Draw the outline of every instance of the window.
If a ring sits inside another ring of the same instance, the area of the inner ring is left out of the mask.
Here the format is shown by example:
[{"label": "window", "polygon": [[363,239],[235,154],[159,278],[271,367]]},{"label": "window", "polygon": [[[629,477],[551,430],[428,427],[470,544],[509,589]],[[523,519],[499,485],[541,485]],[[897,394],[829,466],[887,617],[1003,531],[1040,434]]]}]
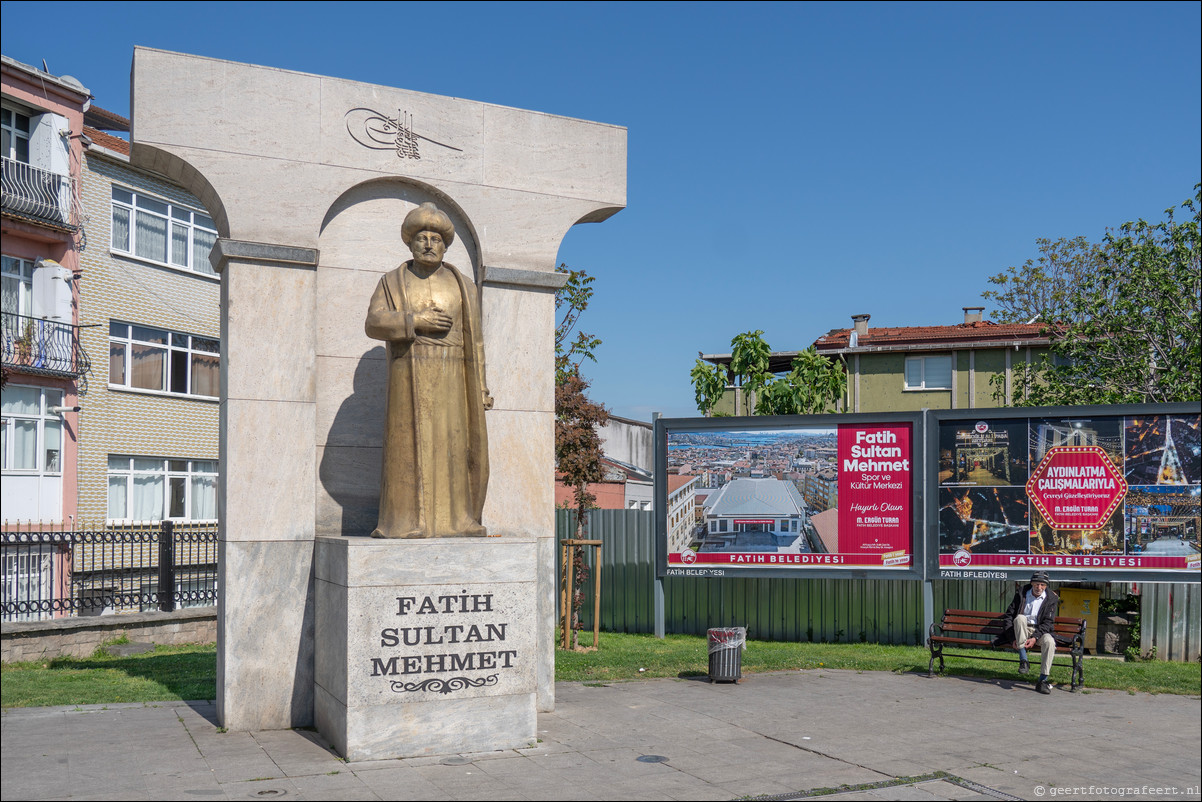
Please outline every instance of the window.
[{"label": "window", "polygon": [[11,385],[3,389],[2,402],[2,466],[5,473],[42,474],[60,475],[62,471],[61,459],[62,437],[60,416],[50,408],[62,405],[63,392],[59,390]]},{"label": "window", "polygon": [[108,521],[156,521],[165,519],[195,521],[214,521],[217,517],[217,462],[212,460],[168,459],[110,455],[108,459]]},{"label": "window", "polygon": [[190,270],[207,275],[216,275],[209,261],[209,254],[216,240],[217,234],[213,220],[203,213],[132,191],[112,186],[112,248],[116,251],[158,263]]},{"label": "window", "polygon": [[30,145],[31,117],[8,108],[2,108],[0,126],[2,130],[2,155],[4,159],[9,159],[28,164],[30,160]]},{"label": "window", "polygon": [[5,314],[32,316],[32,278],[34,266],[33,261],[7,256],[2,256],[2,273],[0,273],[0,295],[2,295],[2,309]]},{"label": "window", "polygon": [[109,386],[139,390],[215,398],[219,396],[220,345],[218,340],[137,325],[112,321],[110,325],[110,347]]},{"label": "window", "polygon": [[952,359],[950,355],[941,356],[907,357],[905,363],[905,390],[950,390],[952,375]]},{"label": "window", "polygon": [[41,611],[41,602],[53,601],[53,584],[52,552],[42,545],[30,546],[6,546],[3,553],[3,597],[6,602],[24,603],[24,608],[4,614],[3,621],[31,621],[50,617],[50,613]]}]

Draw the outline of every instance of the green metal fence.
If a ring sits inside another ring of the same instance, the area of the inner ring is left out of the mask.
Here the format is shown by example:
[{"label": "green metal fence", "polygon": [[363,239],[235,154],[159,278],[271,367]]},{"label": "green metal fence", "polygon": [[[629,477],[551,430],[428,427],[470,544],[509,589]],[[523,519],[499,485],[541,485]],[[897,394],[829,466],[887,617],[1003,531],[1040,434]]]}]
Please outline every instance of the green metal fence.
[{"label": "green metal fence", "polygon": [[[924,643],[921,582],[877,579],[715,578],[668,577],[663,580],[665,631],[670,634],[703,634],[710,627],[744,626],[752,639],[786,641],[865,642],[914,645]],[[631,510],[591,510],[586,538],[602,540],[601,629],[608,632],[650,633],[654,631],[655,555],[654,512]],[[1171,613],[1145,603],[1145,652],[1160,629],[1166,630],[1158,641],[1187,644],[1184,649],[1173,649],[1171,659],[1197,659],[1197,590],[1165,585],[1164,590],[1175,589],[1174,601],[1194,612],[1194,620],[1176,610],[1177,625],[1167,625]],[[947,607],[1003,610],[1015,591],[1014,581],[949,581],[936,580],[932,583],[935,618]],[[581,619],[586,632],[593,627],[593,581],[587,581]],[[557,540],[575,535],[571,511],[557,510]],[[1099,585],[1105,597],[1126,593],[1129,586],[1122,582],[1108,587]],[[586,563],[594,570],[597,551],[585,548]],[[1157,654],[1170,657],[1163,648]]]},{"label": "green metal fence", "polygon": [[[896,580],[775,578],[715,578],[665,577],[663,584],[666,633],[703,634],[710,627],[744,626],[750,638],[785,641],[828,641],[921,644],[926,638],[922,631],[922,583]],[[654,629],[654,512],[631,510],[591,510],[587,537],[602,540],[601,629],[612,632],[651,633]],[[997,608],[1004,605],[1013,591],[1012,582],[935,583],[936,605]],[[557,533],[560,540],[574,532],[570,510],[557,511]],[[593,584],[588,580],[582,618],[586,631],[592,627]],[[597,552],[586,548],[586,562],[593,571]]]}]

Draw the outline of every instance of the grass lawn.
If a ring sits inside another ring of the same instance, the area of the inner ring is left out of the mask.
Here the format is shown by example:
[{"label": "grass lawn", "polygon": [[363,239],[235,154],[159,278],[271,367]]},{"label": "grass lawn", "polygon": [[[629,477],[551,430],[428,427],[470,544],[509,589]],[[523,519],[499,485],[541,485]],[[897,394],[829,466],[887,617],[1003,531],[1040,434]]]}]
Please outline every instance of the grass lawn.
[{"label": "grass lawn", "polygon": [[[604,682],[654,677],[699,676],[708,674],[707,639],[702,636],[671,635],[660,641],[651,636],[601,633],[601,650],[588,652],[556,652],[556,680],[561,681]],[[866,671],[927,672],[930,651],[925,647],[864,644],[781,643],[749,640],[742,656],[742,673],[824,668]],[[1085,690],[1092,688],[1202,696],[1202,667],[1197,663],[1185,664],[1160,661],[1136,662],[1085,658]],[[945,656],[946,674],[991,678],[1026,679],[1017,673],[1017,664]],[[1068,659],[1062,657],[1054,665],[1051,678],[1057,684],[1070,682]],[[581,636],[582,643],[591,643],[591,633]]]},{"label": "grass lawn", "polygon": [[216,648],[214,644],[203,645],[159,646],[152,652],[124,657],[113,657],[101,650],[91,657],[80,659],[66,657],[43,661],[3,664],[0,686],[0,704],[3,708],[187,700],[214,699],[216,683]]},{"label": "grass lawn", "polygon": [[[215,698],[216,648],[213,644],[156,648],[152,653],[115,658],[103,652],[85,659],[63,658],[38,662],[3,664],[0,701],[3,708],[205,699]],[[601,650],[589,652],[556,651],[556,677],[557,681],[608,682],[659,677],[704,676],[708,670],[706,637],[673,635],[659,641],[654,636],[601,633]],[[742,657],[743,673],[825,668],[863,671],[926,672],[929,654],[926,647],[861,644],[784,643],[749,641]],[[1132,662],[1104,659],[1086,659],[1084,688],[1202,696],[1202,668],[1198,663]],[[1020,679],[1016,664],[947,657],[947,674],[992,678]],[[1052,673],[1052,682],[1068,684],[1070,672],[1065,662],[1058,662]]]}]

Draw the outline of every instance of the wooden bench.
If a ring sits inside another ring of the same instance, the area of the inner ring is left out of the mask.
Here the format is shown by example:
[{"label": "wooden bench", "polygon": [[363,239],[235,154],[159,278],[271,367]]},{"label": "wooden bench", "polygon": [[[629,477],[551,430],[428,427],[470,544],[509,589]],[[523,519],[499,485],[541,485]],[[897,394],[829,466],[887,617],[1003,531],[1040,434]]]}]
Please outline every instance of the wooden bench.
[{"label": "wooden bench", "polygon": [[[995,637],[1003,634],[1002,613],[989,611],[946,609],[940,622],[931,624],[928,640],[930,659],[927,676],[934,676],[934,662],[938,657],[940,671],[944,671],[944,656],[959,656],[1008,662],[1020,662],[1019,654],[1008,647],[993,647],[992,642]],[[1086,619],[1060,616],[1056,618],[1053,636],[1057,642],[1056,655],[1068,655],[1071,659],[1071,690],[1075,692],[1084,685],[1083,670],[1084,640],[1086,629]],[[980,655],[945,651],[945,647],[978,649],[1011,652],[1012,657],[987,657]],[[1030,661],[1038,666],[1041,654],[1037,647],[1029,651]],[[1013,632],[1011,628],[1004,633],[1008,637],[1012,637]]]}]

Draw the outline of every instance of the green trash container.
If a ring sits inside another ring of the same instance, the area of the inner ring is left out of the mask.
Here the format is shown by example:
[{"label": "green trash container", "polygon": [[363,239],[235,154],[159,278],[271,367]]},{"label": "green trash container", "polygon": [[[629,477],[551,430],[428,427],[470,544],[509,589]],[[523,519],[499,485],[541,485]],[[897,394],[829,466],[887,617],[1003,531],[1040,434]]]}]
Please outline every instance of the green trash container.
[{"label": "green trash container", "polygon": [[709,663],[708,676],[710,681],[738,682],[741,678],[741,653],[746,647],[746,629],[742,627],[730,627],[726,628],[710,628],[707,632]]}]

